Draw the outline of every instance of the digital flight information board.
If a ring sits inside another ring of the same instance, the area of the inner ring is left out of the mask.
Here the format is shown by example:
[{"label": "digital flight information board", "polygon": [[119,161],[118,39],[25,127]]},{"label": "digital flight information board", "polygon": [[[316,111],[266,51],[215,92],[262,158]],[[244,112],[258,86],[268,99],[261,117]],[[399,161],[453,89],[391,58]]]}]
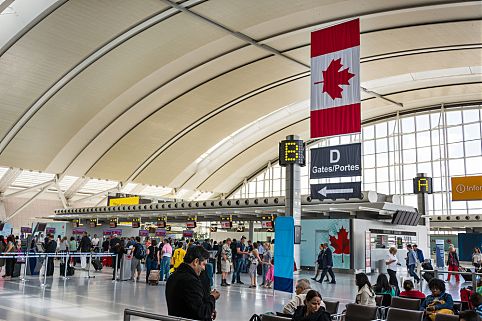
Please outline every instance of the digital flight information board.
[{"label": "digital flight information board", "polygon": [[306,162],[305,159],[305,148],[304,144],[302,140],[284,140],[279,143],[279,162],[280,166],[286,166],[290,164],[298,164],[301,166],[305,166]]}]

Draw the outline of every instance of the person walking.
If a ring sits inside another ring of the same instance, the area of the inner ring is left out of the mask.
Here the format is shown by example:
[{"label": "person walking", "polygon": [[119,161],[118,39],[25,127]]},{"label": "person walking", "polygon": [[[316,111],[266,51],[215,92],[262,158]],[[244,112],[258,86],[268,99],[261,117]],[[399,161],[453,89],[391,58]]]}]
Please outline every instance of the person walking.
[{"label": "person walking", "polygon": [[[457,255],[455,247],[451,244],[448,251],[448,260],[447,258],[448,271],[458,272],[459,270],[459,262],[458,255]],[[460,278],[459,274],[455,274],[455,276],[456,282],[460,282]],[[447,282],[450,282],[451,277],[451,273],[448,273]]]},{"label": "person walking", "polygon": [[397,251],[398,250],[394,247],[390,247],[389,252],[389,253],[385,262],[387,266],[387,272],[389,276],[389,284],[395,287],[397,293],[401,292],[400,291],[398,283],[397,274],[397,269],[398,259],[396,255]]},{"label": "person walking", "polygon": [[416,262],[417,264],[417,258],[415,253],[413,250],[412,246],[409,244],[407,246],[408,253],[407,251],[407,262],[408,272],[410,276],[414,277],[414,278],[417,284],[418,283],[420,282],[420,278],[418,276],[415,272]]},{"label": "person walking", "polygon": [[424,255],[422,250],[418,248],[417,244],[412,244],[413,249],[416,255],[417,259],[416,267],[417,275],[420,275],[422,268],[422,264],[423,264],[425,260]]},{"label": "person walking", "polygon": [[270,245],[268,242],[265,242],[263,246],[264,252],[262,258],[262,282],[261,286],[266,286],[267,284],[266,276],[271,265],[272,255]]},{"label": "person walking", "polygon": [[[0,254],[3,254],[5,252],[6,248],[6,244],[3,235],[0,235]],[[5,259],[0,258],[0,271],[1,273],[2,269],[5,265]]]},{"label": "person walking", "polygon": [[228,273],[230,272],[232,261],[231,243],[231,239],[227,238],[225,243],[223,245],[221,251],[220,259],[221,263],[221,267],[222,279],[221,286],[230,286],[230,285],[227,281]]},{"label": "person walking", "polygon": [[[311,279],[317,281],[317,278],[322,270],[323,270],[323,261],[324,249],[324,245],[322,242],[319,247],[320,251],[318,255],[317,259],[315,262],[315,277],[314,277]],[[324,282],[330,282],[328,275],[327,273],[326,275],[326,281]],[[320,283],[321,282],[324,280],[320,279]]]},{"label": "person walking", "polygon": [[335,284],[336,284],[335,276],[333,270],[332,271],[333,263],[333,259],[332,252],[328,245],[328,243],[324,243],[323,247],[324,249],[322,259],[322,273],[320,278],[318,282],[322,283],[327,273],[331,276],[331,281],[328,283]]},{"label": "person walking", "polygon": [[476,247],[477,248],[474,248],[472,256],[472,263],[475,268],[476,272],[480,269],[482,261],[482,255],[480,249]]},{"label": "person walking", "polygon": [[200,279],[201,272],[205,269],[206,264],[210,256],[208,251],[201,246],[191,246],[187,251],[183,262],[172,276],[168,280],[166,284],[165,294],[167,303],[168,315],[178,317],[203,321],[211,321],[216,318],[215,302],[219,299],[220,294],[217,290],[213,290],[209,293],[206,292]]},{"label": "person walking", "polygon": [[170,272],[170,266],[172,254],[172,248],[167,238],[166,237],[163,241],[162,249],[159,253],[160,275],[160,281],[165,281],[169,278]]}]

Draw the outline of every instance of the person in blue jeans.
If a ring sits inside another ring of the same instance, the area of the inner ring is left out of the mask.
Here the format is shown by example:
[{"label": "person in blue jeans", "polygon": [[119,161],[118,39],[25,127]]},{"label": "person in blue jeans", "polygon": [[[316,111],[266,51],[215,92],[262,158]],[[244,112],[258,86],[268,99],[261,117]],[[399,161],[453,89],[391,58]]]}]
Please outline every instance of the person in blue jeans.
[{"label": "person in blue jeans", "polygon": [[415,281],[418,283],[420,282],[420,278],[418,276],[415,272],[415,269],[417,261],[417,256],[412,247],[409,243],[407,246],[408,253],[407,251],[407,263],[408,271],[410,276],[414,277]]},{"label": "person in blue jeans", "polygon": [[172,254],[172,248],[170,244],[168,239],[167,238],[163,240],[163,243],[162,248],[159,253],[160,258],[160,262],[158,261],[160,264],[160,281],[165,281],[169,278],[170,272],[170,266]]},{"label": "person in blue jeans", "polygon": [[244,236],[243,235],[240,241],[236,243],[236,250],[234,254],[233,252],[233,258],[235,258],[234,265],[235,263],[234,270],[234,271],[232,275],[232,284],[236,283],[241,284],[245,284],[241,281],[240,276],[240,274],[243,266],[243,262],[244,260],[243,256],[249,254],[246,250],[246,244],[245,246],[246,237]]}]

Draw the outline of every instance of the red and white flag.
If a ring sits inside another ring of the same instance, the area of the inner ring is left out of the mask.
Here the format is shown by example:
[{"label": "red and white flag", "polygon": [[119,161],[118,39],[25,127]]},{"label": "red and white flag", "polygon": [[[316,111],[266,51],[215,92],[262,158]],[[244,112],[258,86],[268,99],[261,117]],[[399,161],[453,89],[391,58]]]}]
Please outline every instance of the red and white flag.
[{"label": "red and white flag", "polygon": [[359,47],[360,43],[359,18],[311,33],[311,116],[311,138],[323,137],[360,132],[361,128],[360,95],[360,58]]}]

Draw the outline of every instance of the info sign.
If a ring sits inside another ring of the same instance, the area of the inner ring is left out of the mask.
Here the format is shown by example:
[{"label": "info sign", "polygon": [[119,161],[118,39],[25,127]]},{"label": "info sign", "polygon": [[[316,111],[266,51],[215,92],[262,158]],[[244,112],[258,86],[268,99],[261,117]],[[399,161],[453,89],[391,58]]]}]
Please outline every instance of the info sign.
[{"label": "info sign", "polygon": [[339,177],[344,177],[361,176],[361,143],[355,143],[353,144],[341,145],[311,149],[311,155],[310,178],[313,179]]}]

